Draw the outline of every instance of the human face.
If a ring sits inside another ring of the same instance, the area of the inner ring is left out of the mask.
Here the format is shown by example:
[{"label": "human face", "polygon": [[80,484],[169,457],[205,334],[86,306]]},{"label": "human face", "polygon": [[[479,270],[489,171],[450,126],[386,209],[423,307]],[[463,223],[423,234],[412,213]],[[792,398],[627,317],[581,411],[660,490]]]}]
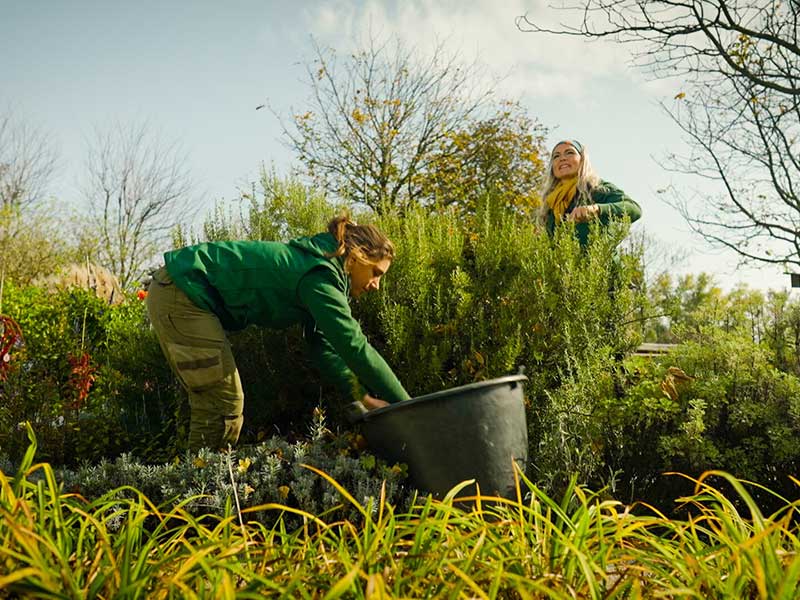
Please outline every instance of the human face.
[{"label": "human face", "polygon": [[565,178],[577,176],[581,161],[581,155],[572,144],[565,142],[557,145],[552,154],[551,161],[551,165],[553,176],[559,180]]},{"label": "human face", "polygon": [[364,263],[352,257],[349,258],[350,264],[349,272],[351,281],[350,295],[357,299],[362,293],[379,289],[381,278],[388,270],[392,262],[388,257],[374,263],[370,262]]}]

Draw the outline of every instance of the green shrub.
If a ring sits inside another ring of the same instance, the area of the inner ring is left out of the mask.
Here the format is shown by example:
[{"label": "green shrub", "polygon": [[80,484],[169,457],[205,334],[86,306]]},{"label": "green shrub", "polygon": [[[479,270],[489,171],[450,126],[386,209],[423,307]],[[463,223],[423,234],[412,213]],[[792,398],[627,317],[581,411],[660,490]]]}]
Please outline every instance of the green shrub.
[{"label": "green shrub", "polygon": [[398,246],[398,256],[384,280],[383,293],[360,299],[355,310],[373,340],[413,396],[508,374],[522,367],[530,379],[526,387],[532,473],[548,486],[562,487],[574,472],[584,481],[603,479],[600,429],[594,412],[601,398],[616,394],[615,377],[617,358],[637,345],[637,331],[626,324],[638,310],[636,259],[615,251],[626,229],[622,227],[599,233],[586,253],[580,250],[569,226],[560,229],[552,239],[517,216],[495,209],[489,200],[468,225],[449,212],[429,214],[418,208],[401,215],[386,215],[375,221]]},{"label": "green shrub", "polygon": [[662,472],[680,472],[695,476],[709,469],[723,469],[738,477],[756,482],[793,497],[797,490],[787,475],[796,474],[800,465],[800,378],[780,371],[770,362],[771,352],[765,345],[754,343],[747,333],[742,331],[725,332],[715,328],[704,328],[696,340],[679,345],[671,354],[660,360],[633,358],[626,363],[632,380],[624,397],[603,402],[602,417],[606,441],[605,458],[609,469],[618,473],[618,495],[629,494],[631,499],[645,497],[655,502],[664,501],[686,491],[678,478],[660,478]]},{"label": "green shrub", "polygon": [[[369,339],[384,356],[413,396],[503,375],[525,368],[531,381],[527,386],[532,463],[537,477],[552,484],[567,481],[571,472],[578,472],[584,482],[603,472],[594,408],[603,394],[615,393],[615,359],[637,345],[637,331],[625,324],[640,312],[637,283],[640,271],[639,256],[616,250],[627,229],[623,226],[601,233],[585,253],[579,247],[569,226],[561,227],[553,240],[527,220],[501,209],[492,198],[485,198],[479,212],[466,221],[453,211],[410,208],[402,214],[356,215],[358,222],[373,221],[394,241],[399,253],[383,282],[383,291],[353,301],[353,309]],[[271,332],[253,328],[231,336],[246,395],[244,440],[265,435],[276,426],[285,433],[298,427],[321,398],[334,416],[345,400],[315,376],[306,360],[299,330]],[[272,176],[263,177],[258,201],[255,190],[245,198],[250,209],[227,213],[218,208],[203,228],[210,238],[286,239],[322,230],[336,210],[320,196],[292,181],[281,182]]]},{"label": "green shrub", "polygon": [[175,247],[202,242],[239,239],[273,241],[287,241],[295,237],[314,234],[325,230],[330,218],[345,207],[329,202],[324,194],[309,189],[294,177],[280,178],[272,171],[263,170],[258,184],[253,184],[248,192],[242,192],[237,200],[228,205],[218,204],[205,220],[200,234],[192,234],[188,237],[178,230],[174,240]]},{"label": "green shrub", "polygon": [[58,269],[72,262],[80,262],[84,256],[65,242],[64,231],[68,229],[70,221],[74,219],[73,215],[65,213],[63,205],[53,201],[36,210],[23,211],[18,208],[0,205],[0,273],[6,281],[14,281],[21,284],[28,284],[38,277],[50,275]]},{"label": "green shrub", "polygon": [[3,312],[17,321],[22,331],[24,344],[12,351],[11,369],[6,381],[0,382],[0,399],[3,407],[0,446],[13,459],[26,447],[25,435],[14,425],[29,420],[40,434],[40,456],[57,464],[73,464],[81,460],[97,460],[130,451],[156,459],[164,456],[174,437],[174,414],[180,402],[180,397],[159,347],[144,318],[143,303],[134,299],[117,306],[109,306],[89,292],[77,289],[50,293],[35,287],[18,288],[7,281],[4,292]]},{"label": "green shrub", "polygon": [[[637,313],[638,292],[633,285],[638,274],[637,257],[616,251],[626,227],[601,233],[587,251],[582,251],[566,225],[551,239],[525,219],[501,209],[490,197],[468,222],[451,212],[411,208],[405,214],[355,215],[359,221],[372,220],[397,244],[398,256],[385,279],[383,291],[353,302],[354,311],[370,340],[386,358],[413,396],[527,369],[532,471],[538,479],[556,487],[577,472],[583,482],[603,477],[600,431],[595,413],[601,397],[616,393],[616,358],[636,345],[636,332],[625,324]],[[49,410],[51,420],[65,414],[64,381],[68,378],[66,356],[84,347],[96,368],[96,379],[79,417],[66,412],[67,428],[54,427],[42,445],[47,458],[91,461],[129,447],[135,455],[162,461],[179,451],[185,405],[147,324],[142,305],[134,301],[115,309],[74,294],[68,303],[30,296],[25,326],[37,340],[26,347],[41,376],[25,395],[27,401]],[[306,359],[301,332],[296,327],[280,333],[254,328],[230,336],[246,393],[243,444],[266,438],[278,431],[287,436],[304,428],[314,407],[322,401],[338,425],[344,399],[317,379]],[[297,183],[264,176],[259,200],[254,193],[245,198],[248,208],[237,215],[217,210],[203,228],[209,238],[285,239],[322,230],[336,211],[322,196],[310,192]],[[40,428],[50,424],[28,404],[13,419],[29,418]],[[46,372],[59,374],[48,388]],[[46,323],[63,323],[48,329]]]}]

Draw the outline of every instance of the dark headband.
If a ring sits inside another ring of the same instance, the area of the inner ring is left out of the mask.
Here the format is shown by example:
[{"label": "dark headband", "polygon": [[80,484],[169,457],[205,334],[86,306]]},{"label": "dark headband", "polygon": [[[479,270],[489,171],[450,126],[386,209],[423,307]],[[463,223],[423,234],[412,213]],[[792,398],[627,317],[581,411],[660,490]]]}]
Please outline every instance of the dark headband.
[{"label": "dark headband", "polygon": [[[553,147],[553,152],[557,146],[564,143],[567,143],[573,146],[580,153],[578,154],[583,154],[583,145],[579,141],[572,139],[567,140],[563,140],[556,143]],[[551,153],[552,156],[552,150]]]}]

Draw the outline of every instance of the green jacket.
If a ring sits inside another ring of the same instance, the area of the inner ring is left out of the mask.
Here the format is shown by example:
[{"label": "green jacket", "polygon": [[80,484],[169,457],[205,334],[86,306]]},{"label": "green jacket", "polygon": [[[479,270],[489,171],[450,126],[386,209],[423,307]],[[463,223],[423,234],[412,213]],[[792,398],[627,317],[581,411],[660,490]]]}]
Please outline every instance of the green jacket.
[{"label": "green jacket", "polygon": [[[627,215],[632,223],[641,217],[641,207],[616,186],[606,181],[601,181],[599,187],[592,190],[591,195],[592,203],[597,204],[600,210],[599,219],[602,226],[607,226],[612,219],[619,219]],[[588,244],[591,222],[582,222],[575,225],[576,235],[582,248]],[[547,215],[546,226],[548,233],[552,235],[555,227],[555,218],[551,209]],[[569,214],[577,205],[577,194],[564,214]]]},{"label": "green jacket", "polygon": [[327,258],[325,254],[334,252],[338,245],[334,237],[327,232],[310,237],[298,238],[287,243],[251,241],[238,241],[205,243],[164,253],[166,267],[175,284],[197,305],[214,313],[227,331],[240,330],[252,324],[277,329],[299,323],[304,326],[312,358],[326,377],[348,392],[353,390],[353,375],[372,393],[389,402],[405,401],[409,396],[386,362],[369,343],[351,312],[349,304],[349,279],[345,273],[342,258]]}]

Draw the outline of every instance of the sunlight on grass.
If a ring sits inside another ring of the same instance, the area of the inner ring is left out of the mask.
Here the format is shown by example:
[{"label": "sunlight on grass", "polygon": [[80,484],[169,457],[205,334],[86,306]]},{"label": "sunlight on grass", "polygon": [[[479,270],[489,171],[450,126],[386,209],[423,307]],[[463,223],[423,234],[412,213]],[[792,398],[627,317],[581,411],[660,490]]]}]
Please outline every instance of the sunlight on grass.
[{"label": "sunlight on grass", "polygon": [[[418,496],[409,512],[397,513],[384,496],[363,505],[325,472],[307,466],[359,511],[360,521],[337,520],[335,511],[315,516],[281,504],[269,504],[238,511],[232,498],[224,516],[194,516],[185,509],[190,500],[172,506],[155,506],[143,495],[121,487],[92,502],[61,489],[49,464],[33,464],[35,439],[30,431],[31,448],[17,474],[0,476],[0,597],[103,598],[255,598],[259,597],[328,598],[462,597],[467,598],[736,598],[793,599],[800,593],[799,529],[800,501],[783,500],[784,508],[771,515],[763,515],[746,489],[749,485],[721,472],[709,472],[694,481],[694,494],[678,500],[687,513],[685,519],[672,521],[648,506],[626,506],[571,483],[560,500],[548,497],[518,471],[517,499],[459,495],[466,482],[440,501]],[[303,518],[303,526],[294,530],[286,530],[281,519],[270,529],[251,518],[260,511],[290,512]],[[709,482],[711,478],[725,484],[729,497]]]}]

